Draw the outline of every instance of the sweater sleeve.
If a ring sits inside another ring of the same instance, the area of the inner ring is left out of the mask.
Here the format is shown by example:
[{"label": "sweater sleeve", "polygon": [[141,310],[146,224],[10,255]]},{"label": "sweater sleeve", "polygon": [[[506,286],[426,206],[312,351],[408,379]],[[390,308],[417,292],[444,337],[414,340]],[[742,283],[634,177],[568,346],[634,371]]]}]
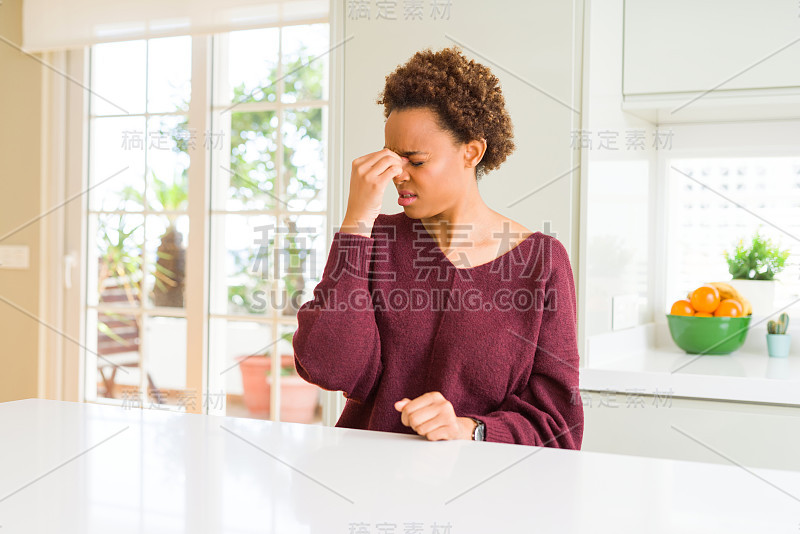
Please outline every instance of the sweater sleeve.
[{"label": "sweater sleeve", "polygon": [[297,312],[298,327],[292,338],[296,370],[303,379],[329,391],[343,391],[346,397],[362,402],[374,387],[382,371],[380,338],[375,318],[368,278],[374,238],[336,231],[321,279],[313,291],[313,298],[302,305]]},{"label": "sweater sleeve", "polygon": [[470,414],[485,423],[485,441],[580,450],[582,441],[584,421],[583,406],[578,389],[579,383],[579,355],[577,345],[576,323],[577,319],[576,298],[572,270],[566,250],[558,239],[552,238],[551,248],[552,254],[551,269],[545,287],[542,320],[537,340],[532,340],[535,352],[531,375],[525,387],[507,396],[497,410],[484,415]]}]

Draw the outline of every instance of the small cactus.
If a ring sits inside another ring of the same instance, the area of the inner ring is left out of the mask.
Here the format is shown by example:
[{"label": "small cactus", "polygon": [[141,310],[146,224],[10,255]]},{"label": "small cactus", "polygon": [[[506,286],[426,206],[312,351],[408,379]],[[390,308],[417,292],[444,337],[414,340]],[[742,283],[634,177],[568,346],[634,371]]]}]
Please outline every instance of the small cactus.
[{"label": "small cactus", "polygon": [[788,314],[784,312],[779,317],[778,321],[770,320],[768,323],[768,334],[786,334],[788,327],[789,322],[789,318]]}]

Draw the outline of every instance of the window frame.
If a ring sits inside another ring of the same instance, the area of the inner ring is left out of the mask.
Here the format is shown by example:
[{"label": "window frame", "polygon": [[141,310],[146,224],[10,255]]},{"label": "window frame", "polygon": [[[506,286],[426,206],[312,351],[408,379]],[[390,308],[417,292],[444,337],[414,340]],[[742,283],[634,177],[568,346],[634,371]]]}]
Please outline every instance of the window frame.
[{"label": "window frame", "polygon": [[[188,217],[190,230],[187,243],[186,300],[183,310],[168,315],[179,315],[187,319],[186,392],[194,392],[195,401],[186,403],[186,412],[224,415],[225,408],[214,410],[202,402],[204,392],[217,391],[209,356],[209,327],[211,318],[226,318],[226,315],[211,314],[209,309],[210,279],[210,243],[212,218],[219,213],[238,213],[225,210],[211,210],[211,189],[214,162],[209,150],[196,150],[191,156],[188,178],[191,201],[184,215]],[[83,194],[68,215],[65,252],[78,257],[77,272],[71,276],[72,284],[62,284],[59,290],[65,292],[65,310],[78,310],[75,324],[65,325],[65,331],[76,343],[63,357],[64,362],[73,361],[76,365],[63,367],[54,383],[69,384],[69,394],[62,395],[59,388],[47,386],[60,398],[84,402],[90,401],[108,404],[120,404],[119,400],[86,398],[86,380],[96,381],[96,365],[90,364],[95,360],[86,348],[89,274],[86,262],[92,242],[87,234],[89,210],[87,195]],[[270,104],[282,109],[321,104],[327,114],[327,156],[326,209],[312,214],[326,217],[325,250],[329,247],[342,215],[347,192],[342,181],[331,179],[340,175],[342,142],[336,133],[343,130],[337,107],[343,105],[342,84],[343,51],[333,43],[340,42],[341,28],[335,22],[341,15],[332,12],[329,18],[292,22],[283,26],[325,23],[329,28],[329,72],[328,99],[319,101],[277,102]],[[215,109],[212,99],[218,47],[213,46],[218,35],[193,35],[192,40],[192,96],[188,112],[188,128],[198,132],[213,131]],[[66,173],[67,190],[87,191],[89,180],[89,91],[80,89],[69,94],[71,110],[66,139],[79,140],[68,145],[70,167]],[[90,47],[70,53],[69,73],[89,88],[91,61]],[[341,393],[322,390],[323,424],[333,426],[344,406]],[[285,324],[296,324],[296,317],[275,322],[272,318],[236,317],[239,321],[273,323],[273,332]],[[69,276],[60,262],[50,269],[63,279]],[[272,388],[273,406],[279,406],[279,388]],[[163,308],[145,309],[149,315],[162,315]],[[60,349],[70,349],[70,342],[62,340]],[[273,350],[273,364],[278,364],[279,352]],[[146,386],[146,376],[143,372],[140,389]],[[276,421],[280,410],[273,410],[272,419]],[[153,211],[144,209],[143,216]],[[279,150],[282,143],[279,129]],[[292,215],[307,213],[291,211]],[[278,180],[283,180],[279,169]]]},{"label": "window frame", "polygon": [[[786,141],[796,134],[800,119],[789,120],[737,121],[718,123],[679,123],[666,125],[673,130],[674,138],[690,137],[694,140],[691,147],[683,146],[675,149],[656,151],[656,178],[653,191],[654,217],[652,221],[655,233],[652,269],[654,273],[653,288],[653,322],[660,328],[666,328],[666,311],[675,299],[670,300],[666,294],[671,222],[667,219],[672,208],[670,204],[672,198],[670,189],[676,177],[669,164],[673,160],[703,158],[800,157],[800,148]],[[767,128],[751,133],[747,126],[753,123],[767,123]],[[788,311],[800,311],[800,303],[795,303]],[[770,132],[766,137],[764,131]]]}]

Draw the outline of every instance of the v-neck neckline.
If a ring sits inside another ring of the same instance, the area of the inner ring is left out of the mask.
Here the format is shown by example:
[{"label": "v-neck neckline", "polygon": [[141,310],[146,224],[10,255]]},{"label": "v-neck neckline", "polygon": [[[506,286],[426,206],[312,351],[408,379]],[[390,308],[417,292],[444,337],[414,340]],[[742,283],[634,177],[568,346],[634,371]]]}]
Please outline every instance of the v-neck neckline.
[{"label": "v-neck neckline", "polygon": [[431,245],[441,258],[442,258],[453,268],[459,271],[472,271],[487,266],[491,265],[501,260],[522,245],[530,241],[535,235],[541,233],[538,231],[529,234],[526,238],[519,242],[513,247],[502,254],[487,262],[478,265],[467,267],[457,267],[445,254],[438,245],[435,239],[427,230],[421,220],[409,217],[403,212],[402,212],[412,226],[413,231],[415,222],[419,224],[425,234],[430,241]]}]

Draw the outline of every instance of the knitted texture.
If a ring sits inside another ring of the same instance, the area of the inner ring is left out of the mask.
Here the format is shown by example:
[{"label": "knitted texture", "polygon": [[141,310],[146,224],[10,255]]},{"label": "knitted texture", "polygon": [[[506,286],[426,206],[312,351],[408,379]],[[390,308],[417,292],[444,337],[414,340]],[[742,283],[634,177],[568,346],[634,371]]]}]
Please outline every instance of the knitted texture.
[{"label": "knitted texture", "polygon": [[438,391],[452,403],[457,416],[478,418],[486,424],[485,441],[574,449],[581,449],[584,415],[579,390],[579,358],[576,329],[576,300],[573,273],[565,247],[555,238],[537,231],[492,261],[472,267],[448,259],[421,223],[402,213],[378,216],[370,237],[342,232],[335,233],[321,280],[314,289],[312,298],[300,307],[293,342],[296,369],[303,379],[329,391],[342,391],[347,400],[336,427],[415,434],[413,429],[404,425],[394,403],[403,398],[413,399],[427,392]]}]

